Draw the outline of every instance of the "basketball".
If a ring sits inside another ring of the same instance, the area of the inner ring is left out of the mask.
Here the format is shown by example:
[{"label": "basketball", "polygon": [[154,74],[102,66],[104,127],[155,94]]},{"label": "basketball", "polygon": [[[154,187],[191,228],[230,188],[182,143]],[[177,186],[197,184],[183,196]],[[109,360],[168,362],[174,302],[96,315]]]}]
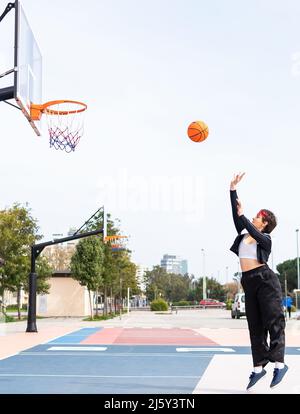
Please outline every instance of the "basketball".
[{"label": "basketball", "polygon": [[205,140],[208,137],[209,133],[209,129],[207,125],[202,121],[195,121],[190,124],[188,128],[188,135],[191,140],[195,142],[201,142]]}]

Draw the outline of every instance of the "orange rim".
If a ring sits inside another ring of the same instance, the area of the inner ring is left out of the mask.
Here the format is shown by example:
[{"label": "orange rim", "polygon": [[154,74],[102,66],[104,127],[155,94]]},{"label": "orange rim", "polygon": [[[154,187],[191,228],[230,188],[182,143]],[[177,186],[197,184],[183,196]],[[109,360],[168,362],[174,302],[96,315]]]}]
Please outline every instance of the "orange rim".
[{"label": "orange rim", "polygon": [[[71,100],[54,100],[56,101],[51,101],[44,103],[46,104],[39,105],[35,104],[31,104],[30,111],[32,120],[40,120],[43,113],[45,113],[49,115],[66,115],[84,112],[87,108],[86,104],[82,102]],[[48,109],[50,107],[54,105],[62,104],[67,103],[76,104],[82,107],[81,108],[76,110],[64,111]]]},{"label": "orange rim", "polygon": [[115,235],[113,236],[106,236],[104,239],[104,241],[115,241],[119,239],[126,238],[127,238],[127,236]]}]

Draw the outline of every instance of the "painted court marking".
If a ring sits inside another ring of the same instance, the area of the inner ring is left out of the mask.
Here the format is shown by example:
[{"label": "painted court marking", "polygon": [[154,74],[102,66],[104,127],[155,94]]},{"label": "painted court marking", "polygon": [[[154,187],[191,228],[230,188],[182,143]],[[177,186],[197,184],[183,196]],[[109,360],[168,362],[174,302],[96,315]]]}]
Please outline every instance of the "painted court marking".
[{"label": "painted court marking", "polygon": [[107,349],[107,347],[82,347],[84,346],[78,347],[60,346],[55,346],[48,348],[47,351],[106,351]]},{"label": "painted court marking", "polygon": [[[192,394],[243,394],[250,393],[246,391],[246,387],[249,381],[249,375],[252,369],[252,359],[250,355],[214,355],[208,366],[194,390]],[[286,355],[285,360],[289,369],[283,381],[276,389],[275,394],[300,394],[299,374],[300,370],[300,360],[298,355]],[[266,367],[267,375],[253,387],[252,393],[274,394],[274,390],[269,387],[272,379],[274,364],[268,364]]]},{"label": "painted court marking", "polygon": [[236,352],[231,348],[215,348],[212,347],[208,348],[176,348],[176,351],[179,352],[205,352],[209,351],[218,352]]},{"label": "painted court marking", "polygon": [[67,374],[22,374],[18,373],[12,374],[8,373],[0,374],[0,377],[47,377],[70,378],[118,378],[116,379],[125,378],[176,378],[183,379],[181,378],[194,379],[198,379],[200,375],[179,375],[181,376],[175,375],[89,375]]},{"label": "painted court marking", "polygon": [[[89,329],[81,329],[53,339],[46,344],[36,346],[20,353],[8,360],[0,362],[0,372],[1,388],[0,393],[14,393],[16,389],[22,389],[22,394],[38,393],[42,394],[77,393],[99,394],[99,392],[111,394],[139,392],[145,394],[173,393],[210,394],[218,393],[225,394],[246,393],[245,389],[252,366],[250,347],[229,345],[223,346],[204,335],[197,333],[192,329],[110,328],[95,328]],[[300,369],[299,348],[291,347],[287,349],[286,360],[290,370],[278,393],[299,393],[298,376]],[[266,379],[260,383],[256,393],[270,392],[269,385],[274,367],[270,364],[267,371]]]}]

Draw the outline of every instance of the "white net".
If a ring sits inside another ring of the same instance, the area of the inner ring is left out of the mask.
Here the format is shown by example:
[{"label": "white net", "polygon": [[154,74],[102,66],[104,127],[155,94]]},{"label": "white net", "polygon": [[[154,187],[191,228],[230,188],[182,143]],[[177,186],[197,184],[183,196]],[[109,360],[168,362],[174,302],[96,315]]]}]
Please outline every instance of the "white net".
[{"label": "white net", "polygon": [[56,103],[49,106],[44,110],[47,120],[48,128],[50,139],[50,147],[53,147],[58,150],[63,150],[69,153],[70,152],[74,151],[84,133],[84,119],[86,106],[83,104],[69,101],[71,102]]},{"label": "white net", "polygon": [[105,243],[109,244],[112,250],[113,251],[117,251],[126,250],[127,237],[125,236],[121,236],[115,235],[117,236],[107,236],[105,239]]}]

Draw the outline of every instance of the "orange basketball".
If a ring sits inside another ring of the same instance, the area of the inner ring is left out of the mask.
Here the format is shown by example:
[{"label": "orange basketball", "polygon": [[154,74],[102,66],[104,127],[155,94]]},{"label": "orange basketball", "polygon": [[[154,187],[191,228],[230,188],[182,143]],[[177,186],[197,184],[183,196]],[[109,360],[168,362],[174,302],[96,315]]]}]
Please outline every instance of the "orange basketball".
[{"label": "orange basketball", "polygon": [[187,132],[190,139],[195,142],[201,142],[205,140],[208,137],[209,133],[209,129],[207,125],[202,121],[195,121],[190,124]]}]

